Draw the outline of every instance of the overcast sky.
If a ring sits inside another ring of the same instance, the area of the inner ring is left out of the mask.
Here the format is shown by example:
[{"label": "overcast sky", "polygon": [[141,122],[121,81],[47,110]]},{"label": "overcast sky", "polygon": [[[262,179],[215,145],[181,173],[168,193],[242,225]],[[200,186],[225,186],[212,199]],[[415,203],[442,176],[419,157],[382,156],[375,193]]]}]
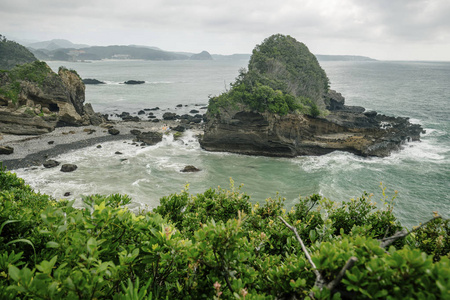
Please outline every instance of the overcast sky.
[{"label": "overcast sky", "polygon": [[383,60],[450,60],[450,0],[248,0],[42,0],[0,0],[0,33],[11,39],[31,39],[40,41],[52,39],[67,39],[74,43],[94,45],[122,45],[135,44],[161,47],[163,50],[197,52],[205,50],[215,54],[250,53],[253,48],[271,34],[278,33],[289,35],[306,44],[314,54],[338,54],[361,55]]}]

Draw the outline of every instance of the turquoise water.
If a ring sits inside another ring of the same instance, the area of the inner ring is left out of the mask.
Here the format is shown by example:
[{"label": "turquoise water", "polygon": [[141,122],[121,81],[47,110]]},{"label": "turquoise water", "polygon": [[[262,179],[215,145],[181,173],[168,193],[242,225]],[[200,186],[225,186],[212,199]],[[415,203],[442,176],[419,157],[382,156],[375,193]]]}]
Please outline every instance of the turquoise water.
[{"label": "turquoise water", "polygon": [[[65,192],[71,192],[73,198],[79,199],[81,195],[121,193],[130,195],[134,200],[134,207],[155,207],[162,196],[181,191],[187,182],[192,193],[202,192],[211,187],[228,187],[231,176],[237,185],[243,183],[243,190],[252,196],[252,201],[261,202],[268,197],[285,196],[287,207],[293,205],[300,195],[305,196],[316,193],[337,201],[344,201],[361,195],[363,191],[374,193],[374,201],[382,198],[380,185],[381,181],[391,197],[397,189],[396,214],[405,226],[412,226],[430,218],[433,210],[450,217],[450,141],[449,137],[450,63],[430,62],[320,62],[330,78],[332,88],[342,93],[348,105],[358,105],[389,115],[411,117],[412,122],[422,124],[427,132],[420,141],[406,144],[403,150],[385,158],[364,158],[342,152],[335,152],[321,157],[275,158],[243,156],[225,153],[212,153],[201,150],[197,140],[189,134],[180,141],[174,141],[170,136],[156,146],[141,148],[122,142],[105,143],[101,149],[90,147],[57,157],[60,161],[76,163],[79,167],[76,172],[64,174],[53,169],[18,170],[18,174],[37,189],[60,199]],[[109,83],[101,86],[87,86],[86,95],[87,101],[92,103],[96,111],[110,113],[126,111],[135,112],[141,109],[158,106],[163,109],[174,111],[177,104],[189,105],[176,111],[181,114],[191,109],[197,104],[206,104],[210,95],[216,95],[224,91],[237,75],[240,67],[245,67],[248,62],[190,61],[153,62],[147,61],[103,61],[90,63],[63,63],[66,67],[75,69],[84,78],[95,78]],[[196,173],[180,173],[181,169],[190,163],[203,171]],[[147,81],[144,85],[128,86],[119,83],[131,79]],[[50,66],[56,70],[61,63],[51,61]],[[124,153],[120,158],[115,154],[116,150]]]}]

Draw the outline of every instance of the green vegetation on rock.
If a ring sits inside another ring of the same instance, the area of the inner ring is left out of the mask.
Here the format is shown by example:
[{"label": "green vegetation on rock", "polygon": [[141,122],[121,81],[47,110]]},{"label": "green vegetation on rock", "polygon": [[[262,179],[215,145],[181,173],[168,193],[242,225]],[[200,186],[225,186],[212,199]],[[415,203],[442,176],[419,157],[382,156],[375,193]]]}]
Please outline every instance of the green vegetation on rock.
[{"label": "green vegetation on rock", "polygon": [[316,58],[305,45],[288,36],[277,34],[265,39],[263,43],[255,47],[248,66],[248,71],[240,69],[240,74],[229,90],[219,96],[211,98],[209,104],[209,112],[216,115],[222,107],[235,106],[240,103],[260,112],[267,111],[282,115],[296,111],[314,116],[320,115],[320,108],[324,108],[323,95],[328,91],[329,81],[324,71],[320,66]]},{"label": "green vegetation on rock", "polygon": [[[253,205],[249,202],[250,197],[231,184],[230,189],[210,189],[201,194],[192,195],[185,191],[162,198],[160,205],[151,212],[132,213],[125,206],[131,202],[130,197],[118,195],[102,196],[98,195],[88,196],[83,199],[83,208],[75,209],[72,202],[57,201],[46,195],[36,193],[14,174],[0,170],[0,299],[248,299],[301,299],[312,297],[319,299],[450,299],[450,225],[448,220],[436,217],[385,250],[379,241],[391,236],[401,228],[393,213],[394,199],[382,198],[382,208],[376,209],[371,196],[365,193],[359,198],[339,204],[317,195],[301,199],[289,210],[285,210],[283,198],[267,199],[265,203]],[[315,272],[319,272],[326,282],[334,280],[342,268],[353,256],[357,261],[344,273],[341,281],[332,289],[317,286]],[[296,229],[316,267],[312,266],[292,231],[280,221],[280,216]]]},{"label": "green vegetation on rock", "polygon": [[0,94],[9,99],[14,103],[16,103],[18,99],[18,96],[21,90],[21,81],[27,81],[39,84],[37,86],[42,86],[46,80],[50,77],[57,76],[45,62],[39,61],[33,61],[35,62],[18,65],[12,69],[8,71],[0,71]]},{"label": "green vegetation on rock", "polygon": [[13,41],[7,40],[4,36],[0,35],[0,70],[10,70],[18,65],[26,63],[30,63],[37,60],[35,56],[27,49],[23,46]]}]

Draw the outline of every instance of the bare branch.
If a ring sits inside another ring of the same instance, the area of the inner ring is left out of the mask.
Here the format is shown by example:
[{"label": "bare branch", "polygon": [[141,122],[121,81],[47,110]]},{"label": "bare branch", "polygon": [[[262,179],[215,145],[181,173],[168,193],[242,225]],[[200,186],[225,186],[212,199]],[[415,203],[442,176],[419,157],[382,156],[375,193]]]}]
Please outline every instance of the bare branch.
[{"label": "bare branch", "polygon": [[346,271],[350,269],[351,269],[358,259],[356,257],[352,256],[353,257],[350,257],[344,266],[334,280],[333,280],[329,283],[328,283],[326,287],[330,290],[334,290],[336,286],[340,283],[345,274]]},{"label": "bare branch", "polygon": [[390,237],[385,238],[378,240],[381,242],[380,245],[381,248],[384,248],[390,245],[400,238],[403,238],[407,236],[413,232],[418,230],[420,229],[429,223],[437,219],[441,219],[443,217],[439,215],[436,215],[431,219],[417,227],[413,228],[412,230],[408,232],[408,231],[404,229],[395,233],[395,234]]},{"label": "bare branch", "polygon": [[[350,257],[344,266],[337,275],[335,279],[328,283],[325,280],[317,269],[309,253],[304,244],[295,227],[288,224],[280,215],[279,218],[285,225],[287,227],[292,231],[293,231],[304,252],[306,257],[313,268],[313,271],[316,276],[315,286],[321,289],[324,287],[328,288],[332,292],[341,281],[344,276],[346,271],[353,267],[353,266],[358,259],[355,257]],[[314,296],[311,291],[310,297],[314,299]]]},{"label": "bare branch", "polygon": [[280,215],[279,218],[285,225],[287,227],[292,231],[293,231],[296,237],[302,248],[303,252],[304,252],[306,257],[313,268],[313,272],[315,273],[316,277],[317,280],[321,281],[322,279],[322,277],[317,268],[312,260],[310,255],[304,244],[295,227],[289,225]]}]

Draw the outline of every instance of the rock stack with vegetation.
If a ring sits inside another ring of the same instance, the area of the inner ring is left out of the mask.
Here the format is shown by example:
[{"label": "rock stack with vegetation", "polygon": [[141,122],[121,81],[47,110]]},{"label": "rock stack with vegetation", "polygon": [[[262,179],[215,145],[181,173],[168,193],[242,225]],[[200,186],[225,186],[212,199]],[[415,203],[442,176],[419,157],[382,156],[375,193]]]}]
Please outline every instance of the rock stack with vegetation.
[{"label": "rock stack with vegetation", "polygon": [[210,99],[208,110],[208,120],[201,144],[204,149],[212,151],[226,151],[244,154],[275,156],[320,155],[336,150],[342,150],[365,156],[388,156],[391,151],[399,148],[407,140],[418,140],[422,131],[420,125],[412,125],[406,118],[392,118],[380,115],[375,112],[364,113],[365,109],[360,107],[349,107],[344,104],[344,98],[338,93],[329,89],[329,81],[324,71],[320,66],[316,58],[305,45],[288,36],[278,34],[265,39],[263,43],[255,47],[247,69],[240,70],[240,74],[229,91]]},{"label": "rock stack with vegetation", "polygon": [[248,196],[232,185],[229,190],[211,189],[201,194],[191,195],[186,191],[162,198],[159,206],[151,212],[133,213],[126,208],[131,198],[119,195],[84,197],[82,209],[73,208],[73,202],[57,201],[48,196],[34,192],[13,174],[0,170],[0,299],[308,299],[450,299],[450,222],[430,213],[430,221],[409,231],[403,228],[393,213],[395,197],[383,197],[376,209],[373,197],[365,193],[359,198],[338,204],[316,195],[300,199],[290,210],[286,210],[282,199],[267,199],[265,203],[252,205]]},{"label": "rock stack with vegetation", "polygon": [[[51,131],[57,126],[69,125],[73,126],[90,125],[97,125],[102,122],[102,118],[94,112],[90,104],[84,104],[85,98],[85,86],[76,71],[61,67],[57,75],[45,62],[38,61],[34,58],[32,62],[28,62],[33,55],[24,47],[3,38],[0,42],[0,49],[6,50],[6,65],[2,59],[0,67],[0,132],[14,134],[41,134]],[[11,68],[10,62],[15,62],[15,66]]]}]

